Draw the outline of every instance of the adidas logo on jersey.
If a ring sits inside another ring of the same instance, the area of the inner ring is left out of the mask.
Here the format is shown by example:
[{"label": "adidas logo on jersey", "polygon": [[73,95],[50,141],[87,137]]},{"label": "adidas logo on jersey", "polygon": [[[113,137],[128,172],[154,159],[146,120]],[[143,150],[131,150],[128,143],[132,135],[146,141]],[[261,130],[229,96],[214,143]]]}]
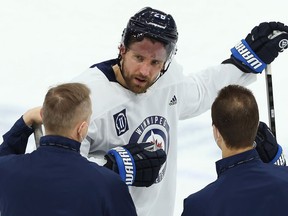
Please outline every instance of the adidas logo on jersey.
[{"label": "adidas logo on jersey", "polygon": [[171,106],[177,104],[177,99],[175,95],[174,95],[172,99],[170,100],[169,105]]}]

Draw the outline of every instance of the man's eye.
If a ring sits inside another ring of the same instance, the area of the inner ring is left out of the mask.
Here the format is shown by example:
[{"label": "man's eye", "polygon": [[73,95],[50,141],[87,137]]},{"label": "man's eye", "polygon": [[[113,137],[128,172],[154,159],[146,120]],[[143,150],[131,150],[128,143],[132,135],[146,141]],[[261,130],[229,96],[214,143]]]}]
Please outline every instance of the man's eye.
[{"label": "man's eye", "polygon": [[157,65],[161,64],[161,62],[157,60],[153,61],[152,60],[152,65]]},{"label": "man's eye", "polygon": [[136,56],[136,59],[139,61],[143,61],[143,57],[139,56]]}]

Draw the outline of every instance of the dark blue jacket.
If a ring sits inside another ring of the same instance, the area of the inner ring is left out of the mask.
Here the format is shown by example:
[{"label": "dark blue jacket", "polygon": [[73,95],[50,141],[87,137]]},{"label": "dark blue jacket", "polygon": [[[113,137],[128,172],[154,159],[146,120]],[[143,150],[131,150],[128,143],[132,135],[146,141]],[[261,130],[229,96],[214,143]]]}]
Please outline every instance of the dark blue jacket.
[{"label": "dark blue jacket", "polygon": [[40,147],[36,150],[28,154],[24,154],[26,148],[28,137],[32,134],[33,130],[26,126],[21,117],[3,137],[4,141],[0,147],[0,216],[7,216],[73,216],[130,215],[136,215],[136,211],[133,202],[126,185],[120,178],[119,175],[84,158],[79,154],[80,143],[70,139],[58,136],[45,136],[40,139]]},{"label": "dark blue jacket", "polygon": [[279,216],[288,215],[288,167],[274,165],[263,163],[260,159],[257,151],[253,149],[240,154],[225,158],[216,162],[216,166],[218,177],[216,181],[210,184],[203,189],[191,195],[184,200],[184,209],[182,216],[247,216]]}]

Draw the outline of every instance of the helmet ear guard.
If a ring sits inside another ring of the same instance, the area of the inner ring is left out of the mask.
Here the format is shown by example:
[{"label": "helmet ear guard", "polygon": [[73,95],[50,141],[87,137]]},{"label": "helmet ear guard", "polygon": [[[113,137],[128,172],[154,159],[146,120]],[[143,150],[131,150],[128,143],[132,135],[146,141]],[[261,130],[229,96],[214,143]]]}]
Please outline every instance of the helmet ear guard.
[{"label": "helmet ear guard", "polygon": [[146,37],[159,41],[163,43],[167,51],[167,59],[162,70],[161,69],[161,74],[166,72],[177,50],[176,44],[178,39],[178,33],[176,24],[172,16],[161,11],[154,9],[150,7],[145,7],[138,12],[130,18],[125,29],[124,28],[122,35],[121,44],[128,48],[130,44],[136,41],[142,41]]}]

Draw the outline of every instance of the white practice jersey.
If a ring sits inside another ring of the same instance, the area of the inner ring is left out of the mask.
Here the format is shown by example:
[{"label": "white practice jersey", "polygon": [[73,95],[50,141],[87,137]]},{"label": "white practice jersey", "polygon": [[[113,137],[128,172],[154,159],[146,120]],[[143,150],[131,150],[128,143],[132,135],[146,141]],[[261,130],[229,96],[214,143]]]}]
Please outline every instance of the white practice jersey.
[{"label": "white practice jersey", "polygon": [[94,65],[72,81],[86,83],[91,90],[93,112],[87,138],[83,142],[81,148],[81,153],[101,165],[105,164],[104,155],[111,148],[129,143],[153,142],[156,149],[163,148],[167,154],[167,160],[161,169],[158,177],[155,183],[149,187],[138,187],[128,186],[139,216],[173,216],[176,189],[177,147],[177,131],[178,121],[196,116],[208,110],[211,106],[219,90],[223,87],[229,84],[233,84],[248,85],[257,78],[255,74],[244,73],[231,64],[223,64],[213,67],[207,69],[198,73],[192,73],[187,76],[183,76],[182,67],[173,60],[167,72],[162,76],[144,93],[140,94],[136,94],[123,87],[116,80],[111,66],[116,65],[116,60],[111,60]]}]

